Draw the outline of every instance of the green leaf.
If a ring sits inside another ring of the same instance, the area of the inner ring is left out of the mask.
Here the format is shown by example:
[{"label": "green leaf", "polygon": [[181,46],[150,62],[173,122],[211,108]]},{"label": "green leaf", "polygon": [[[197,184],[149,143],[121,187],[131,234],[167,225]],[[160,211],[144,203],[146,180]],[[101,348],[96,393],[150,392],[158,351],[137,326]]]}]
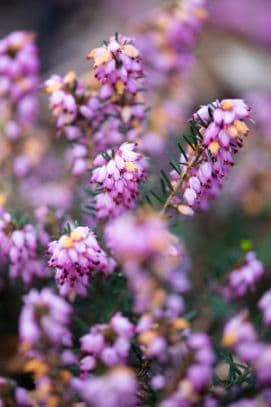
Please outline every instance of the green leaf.
[{"label": "green leaf", "polygon": [[150,192],[160,203],[164,204],[164,200],[157,194],[152,190]]},{"label": "green leaf", "polygon": [[165,183],[163,179],[164,178],[160,178],[161,189],[163,194],[163,196],[167,196],[167,191]]},{"label": "green leaf", "polygon": [[196,150],[195,145],[192,145],[194,144],[190,141],[188,137],[184,135],[183,137],[187,144],[195,151]]},{"label": "green leaf", "polygon": [[186,153],[184,149],[180,143],[177,143],[178,147],[185,158],[187,162],[188,160],[188,158]]},{"label": "green leaf", "polygon": [[105,152],[104,152],[101,154],[103,158],[107,161],[110,161],[111,159],[111,158],[106,150]]},{"label": "green leaf", "polygon": [[170,180],[164,170],[162,170],[160,171],[163,178],[167,185],[171,191],[174,191],[173,187]]},{"label": "green leaf", "polygon": [[145,198],[148,204],[153,207],[153,204],[150,198],[147,194],[145,194]]},{"label": "green leaf", "polygon": [[172,161],[171,161],[169,163],[172,168],[180,175],[181,171],[180,172],[180,168],[178,168],[177,163]]}]

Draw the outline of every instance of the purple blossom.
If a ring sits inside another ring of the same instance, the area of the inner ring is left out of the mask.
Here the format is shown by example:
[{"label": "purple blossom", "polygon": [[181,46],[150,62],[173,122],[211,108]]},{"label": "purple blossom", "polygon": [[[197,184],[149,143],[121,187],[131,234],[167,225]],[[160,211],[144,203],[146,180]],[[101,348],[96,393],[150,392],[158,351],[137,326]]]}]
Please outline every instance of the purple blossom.
[{"label": "purple blossom", "polygon": [[237,297],[242,297],[251,291],[255,291],[257,283],[263,276],[264,270],[262,263],[256,258],[256,254],[253,252],[248,252],[245,257],[244,264],[231,271],[227,283],[223,286],[221,290],[225,297],[225,298],[229,300]]},{"label": "purple blossom", "polygon": [[97,367],[99,363],[103,364],[110,367],[125,364],[127,361],[130,348],[130,342],[135,330],[132,323],[120,313],[116,313],[111,319],[108,324],[100,324],[92,326],[89,333],[80,338],[81,346],[81,351],[87,356],[84,356],[80,363],[81,374],[84,375]]},{"label": "purple blossom", "polygon": [[[187,335],[187,338],[182,334],[181,327],[184,328],[184,321],[178,320],[175,323],[176,332],[170,330],[168,333],[169,342],[165,348],[169,356],[163,359],[163,354],[151,355],[153,357],[157,357],[163,367],[162,372],[153,378],[152,383],[155,389],[158,385],[160,388],[167,388],[167,385],[172,385],[172,377],[174,377],[174,369],[178,366],[183,366],[182,373],[176,383],[176,389],[169,393],[158,406],[185,406],[189,407],[193,405],[193,401],[197,401],[201,400],[205,390],[211,381],[213,373],[213,366],[215,361],[215,357],[208,336],[203,333],[192,333]],[[141,338],[145,346],[150,341],[148,347],[153,340],[157,341],[157,339],[153,339],[156,335],[159,328],[154,328],[153,331],[146,331]],[[189,358],[190,363],[186,365],[185,361]],[[179,336],[177,333],[179,328]]]},{"label": "purple blossom", "polygon": [[[98,153],[110,147],[115,147],[126,141],[137,141],[141,134],[146,115],[145,110],[144,99],[142,93],[138,92],[133,95],[125,93],[125,98],[120,95],[117,97],[106,91],[108,84],[97,88],[97,84],[91,83],[85,84],[78,78],[74,72],[70,72],[62,78],[58,75],[54,75],[44,83],[44,87],[49,96],[50,107],[56,120],[57,135],[65,135],[68,141],[76,144],[72,148],[73,156],[76,162],[72,166],[74,175],[80,175],[84,172],[87,161],[92,158],[93,150],[91,147],[90,139],[94,142],[95,148],[94,152]],[[84,149],[84,158],[82,161],[82,150]],[[81,158],[77,159],[79,153]]]},{"label": "purple blossom", "polygon": [[28,344],[31,344],[31,348],[36,349],[40,348],[42,344],[48,341],[53,348],[58,348],[62,346],[71,346],[71,334],[68,328],[72,311],[71,306],[63,299],[57,295],[49,288],[44,288],[39,293],[36,289],[32,289],[24,298],[24,304],[20,315],[19,326],[20,339]]},{"label": "purple blossom", "polygon": [[138,91],[140,83],[139,79],[143,73],[139,52],[131,39],[120,34],[112,37],[102,46],[91,51],[87,58],[94,59],[94,68],[95,76],[104,86],[102,90],[106,97],[110,96],[115,92],[121,95],[126,91],[132,94],[136,94]]},{"label": "purple blossom", "polygon": [[97,96],[91,97],[87,103],[81,107],[80,112],[85,118],[89,126],[90,126],[97,152],[101,152],[111,147],[115,147],[127,141],[133,142],[138,141],[141,135],[146,117],[144,99],[142,94],[138,93],[133,96],[125,93],[125,101],[121,97],[104,100],[102,96],[102,88]]},{"label": "purple blossom", "polygon": [[137,405],[137,400],[136,393],[138,388],[136,380],[132,371],[126,367],[116,367],[103,376],[93,376],[86,380],[74,380],[73,383],[74,388],[80,393],[82,399],[90,403],[95,407],[104,407],[106,399],[106,403],[107,407],[133,407]]},{"label": "purple blossom", "polygon": [[223,339],[223,345],[231,347],[235,347],[241,344],[246,343],[254,343],[257,337],[256,332],[253,326],[248,319],[247,313],[244,311],[238,314],[227,322],[224,328]]},{"label": "purple blossom", "polygon": [[257,378],[260,383],[264,385],[271,385],[271,348],[270,344],[266,344],[266,345],[261,346],[261,348],[257,358],[255,358],[254,367],[256,372]]},{"label": "purple blossom", "polygon": [[25,284],[30,284],[35,277],[42,278],[47,277],[49,271],[44,261],[40,258],[41,248],[45,247],[48,241],[48,235],[44,231],[30,224],[27,224],[22,227],[18,226],[13,220],[10,214],[2,210],[0,216],[0,235],[1,239],[0,248],[1,256],[4,258],[9,260],[9,277],[12,279],[21,278]]},{"label": "purple blossom", "polygon": [[202,27],[207,15],[204,0],[186,0],[181,2],[169,2],[153,11],[148,17],[135,27],[137,32],[136,43],[141,52],[144,68],[146,69],[147,79],[151,85],[158,86],[165,84],[172,74],[183,75],[187,73],[194,59],[193,52],[198,40]]},{"label": "purple blossom", "polygon": [[271,290],[269,290],[265,292],[258,303],[258,306],[263,313],[263,315],[264,323],[269,326],[271,323]]},{"label": "purple blossom", "polygon": [[89,166],[88,161],[88,149],[85,145],[81,144],[77,143],[79,144],[73,144],[73,145],[69,153],[69,160],[71,161],[72,173],[73,175],[78,176],[85,174],[87,171]]},{"label": "purple blossom", "polygon": [[52,241],[49,245],[48,251],[51,256],[48,263],[49,267],[57,268],[55,277],[61,294],[73,296],[77,294],[83,296],[87,294],[87,288],[89,283],[89,279],[93,274],[98,272],[104,275],[110,274],[114,268],[114,261],[106,256],[106,254],[101,248],[93,232],[87,227],[78,226],[73,228],[70,233],[62,235],[59,240]]},{"label": "purple blossom", "polygon": [[76,176],[80,176],[85,173],[89,165],[90,153],[87,138],[90,134],[92,129],[86,118],[82,115],[81,110],[91,97],[91,93],[86,87],[81,80],[76,77],[76,73],[70,70],[63,78],[55,74],[44,83],[44,89],[49,95],[49,102],[52,113],[56,120],[57,136],[64,135],[72,145],[68,159],[71,163],[72,170],[72,174]]},{"label": "purple blossom", "polygon": [[96,200],[95,205],[98,218],[105,218],[114,217],[127,208],[135,208],[135,201],[139,194],[139,184],[144,178],[146,164],[145,164],[143,155],[136,151],[136,145],[133,143],[124,143],[117,150],[107,151],[108,160],[103,153],[98,155],[94,161],[95,168],[92,170],[91,181],[92,185],[96,185],[102,187],[102,191],[96,195]]},{"label": "purple blossom", "polygon": [[[128,281],[128,284],[134,295],[134,308],[136,312],[143,312],[148,310],[155,309],[157,313],[162,312],[168,315],[179,315],[183,309],[183,304],[182,299],[179,294],[185,292],[189,289],[189,284],[187,279],[186,272],[189,263],[184,249],[174,236],[168,232],[166,222],[158,214],[151,212],[138,211],[137,213],[126,212],[121,216],[111,221],[107,226],[105,232],[106,241],[113,254],[123,267],[124,273]],[[171,293],[163,293],[167,285],[172,289]]]},{"label": "purple blossom", "polygon": [[[192,116],[193,120],[201,134],[202,140],[200,144],[200,158],[196,165],[192,162],[195,158],[195,152],[189,148],[186,154],[188,158],[189,165],[187,166],[187,158],[181,155],[180,160],[180,170],[182,174],[186,172],[186,180],[182,183],[181,190],[185,202],[192,207],[197,207],[206,208],[210,198],[217,196],[224,179],[228,173],[229,169],[234,163],[233,154],[237,152],[243,144],[243,139],[248,133],[248,129],[243,120],[250,118],[250,110],[243,100],[239,99],[229,99],[216,102],[202,107]],[[177,188],[178,184],[179,175],[174,169],[171,173],[171,178],[173,186]],[[175,196],[172,203],[177,207],[182,201],[182,197]]]},{"label": "purple blossom", "polygon": [[53,115],[56,119],[56,125],[59,132],[66,128],[67,137],[72,140],[77,139],[82,136],[81,132],[77,128],[72,126],[78,112],[78,108],[76,99],[82,97],[85,90],[83,86],[80,82],[77,85],[75,94],[71,93],[76,79],[75,72],[70,72],[63,78],[55,74],[46,81],[45,80],[44,88],[46,92],[50,95],[49,99],[50,107],[52,111]]},{"label": "purple blossom", "polygon": [[27,127],[32,127],[37,118],[38,99],[39,63],[36,46],[34,42],[34,35],[28,32],[16,31],[3,38],[0,42],[0,104],[2,119],[4,122],[4,133],[9,140],[13,141],[19,138]]}]

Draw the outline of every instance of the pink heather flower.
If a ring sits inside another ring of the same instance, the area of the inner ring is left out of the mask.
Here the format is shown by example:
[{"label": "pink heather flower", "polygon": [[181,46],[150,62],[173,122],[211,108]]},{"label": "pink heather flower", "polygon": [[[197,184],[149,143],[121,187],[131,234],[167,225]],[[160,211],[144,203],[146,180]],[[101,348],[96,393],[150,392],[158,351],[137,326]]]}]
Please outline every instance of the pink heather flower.
[{"label": "pink heather flower", "polygon": [[[216,102],[202,107],[193,115],[193,121],[201,135],[202,139],[199,143],[200,157],[199,161],[194,165],[187,167],[187,159],[181,154],[180,161],[180,171],[187,174],[185,182],[182,183],[181,190],[184,200],[189,206],[205,208],[208,206],[208,200],[218,194],[224,179],[228,173],[229,169],[234,163],[233,155],[242,147],[243,141],[243,137],[248,134],[248,129],[243,120],[250,118],[250,110],[243,100],[239,99],[229,99]],[[174,170],[171,173],[171,179],[173,186],[177,184],[180,175]],[[196,154],[192,149],[188,149],[187,156],[190,163],[192,162]],[[176,196],[173,201],[174,206],[178,206],[182,201],[181,197]]]},{"label": "pink heather flower", "polygon": [[132,96],[126,94],[125,101],[120,98],[116,98],[104,100],[102,99],[102,88],[99,93],[89,98],[89,99],[85,104],[80,107],[80,113],[85,119],[86,125],[90,130],[97,152],[101,152],[109,148],[115,147],[126,141],[137,141],[141,135],[143,123],[144,123],[146,116],[144,101],[143,97],[139,94]]},{"label": "pink heather flower", "polygon": [[245,257],[245,261],[243,265],[236,269],[232,271],[229,276],[228,281],[224,287],[222,287],[222,291],[227,299],[230,299],[243,296],[249,292],[255,291],[257,282],[261,279],[264,273],[264,269],[262,263],[256,258],[256,254],[253,252],[248,252]]},{"label": "pink heather flower", "polygon": [[44,83],[44,89],[49,95],[49,102],[52,113],[56,120],[57,136],[64,135],[69,142],[74,143],[68,154],[68,158],[71,163],[72,170],[72,174],[76,176],[80,176],[85,173],[88,167],[88,161],[90,153],[87,138],[91,134],[93,129],[83,113],[84,106],[92,99],[91,93],[76,76],[76,72],[70,71],[63,78],[55,74]]},{"label": "pink heather flower", "polygon": [[24,298],[24,304],[20,315],[19,326],[20,339],[24,342],[31,344],[33,349],[36,349],[40,347],[42,343],[49,341],[52,346],[56,348],[63,346],[71,346],[71,335],[68,327],[70,320],[72,309],[70,305],[48,288],[44,288],[39,293],[36,289],[32,289]]},{"label": "pink heather flower", "polygon": [[10,214],[2,210],[0,217],[0,250],[3,260],[8,259],[10,263],[9,268],[9,277],[12,279],[21,278],[25,284],[30,284],[35,277],[42,278],[47,277],[49,271],[44,261],[40,259],[40,249],[47,244],[48,237],[46,233],[30,224],[27,224],[20,228],[14,223]]},{"label": "pink heather flower", "polygon": [[[271,29],[268,18],[271,12],[271,3],[267,0],[251,0],[245,3],[243,0],[226,0],[228,1],[210,2],[208,4],[210,15],[211,24],[214,25],[224,32],[232,32],[243,37],[248,42],[255,44],[255,47],[266,47],[266,49],[270,49],[271,45]],[[243,24],[244,14],[246,17],[246,24]]]},{"label": "pink heather flower", "polygon": [[4,123],[4,134],[11,140],[15,140],[20,137],[25,127],[31,126],[35,123],[37,116],[38,100],[37,95],[38,91],[39,73],[39,61],[37,53],[37,49],[34,43],[34,35],[28,32],[18,31],[10,34],[0,41],[0,103],[2,119]]},{"label": "pink heather flower", "polygon": [[[134,310],[140,313],[154,308],[158,312],[162,312],[168,315],[180,314],[183,309],[183,303],[179,293],[186,292],[189,288],[186,272],[188,265],[188,260],[183,247],[172,234],[169,233],[165,220],[156,213],[140,211],[136,213],[127,212],[110,222],[105,229],[106,242],[113,254],[123,267],[123,270],[128,282],[129,287],[134,294]],[[159,308],[155,294],[161,285],[160,293],[167,285],[174,291],[161,296],[162,300]]]},{"label": "pink heather flower", "polygon": [[[106,83],[106,79],[102,79],[103,86],[97,86],[98,81],[92,79],[87,85],[76,77],[75,72],[70,72],[63,77],[54,75],[44,83],[44,89],[49,95],[50,108],[56,120],[57,134],[64,134],[69,141],[77,143],[73,150],[76,156],[79,146],[85,150],[83,158],[74,157],[73,170],[73,175],[81,175],[86,167],[86,157],[103,151],[108,148],[113,148],[126,141],[137,141],[142,131],[142,127],[146,114],[144,100],[139,84],[143,81],[138,77],[142,75],[141,68],[136,74],[136,67],[140,67],[139,58],[131,55],[138,53],[130,41],[120,36],[120,49],[112,51],[113,65],[119,57],[117,72],[121,73],[119,78],[118,73],[108,75],[113,82],[113,75],[117,83]],[[101,71],[102,67],[97,67],[101,61],[101,57],[93,56],[100,53],[97,48],[91,53],[95,61],[94,66],[94,72]],[[94,143],[94,147],[89,143],[90,138]],[[114,39],[109,47],[111,50],[113,42],[118,40]],[[127,78],[123,79],[127,68]]]},{"label": "pink heather flower", "polygon": [[136,45],[140,51],[148,89],[146,96],[147,104],[151,106],[149,125],[149,130],[145,133],[142,141],[145,152],[150,152],[158,156],[165,146],[166,140],[170,135],[179,133],[184,126],[186,118],[191,107],[191,87],[189,82],[190,68],[195,59],[195,49],[207,14],[205,0],[187,0],[177,1],[165,1],[141,19],[134,27]]},{"label": "pink heather flower", "polygon": [[84,90],[82,86],[79,87],[76,94],[73,94],[71,88],[76,78],[74,72],[70,72],[63,78],[57,75],[54,75],[46,81],[45,80],[44,87],[46,92],[50,95],[49,99],[50,107],[52,111],[53,115],[56,119],[56,125],[58,130],[61,131],[67,126],[67,134],[72,140],[77,138],[81,136],[81,132],[76,128],[71,127],[75,119],[79,109],[76,101],[76,97],[81,97]]},{"label": "pink heather flower", "polygon": [[130,342],[134,332],[134,327],[132,323],[120,313],[116,313],[111,319],[108,324],[100,324],[92,326],[89,333],[80,338],[82,352],[88,356],[82,358],[80,364],[81,372],[83,375],[91,371],[97,367],[99,362],[110,367],[117,365],[125,364],[127,361],[130,349]]},{"label": "pink heather flower", "polygon": [[228,321],[224,327],[223,340],[222,342],[224,346],[227,346],[231,348],[235,348],[244,343],[251,343],[253,344],[256,340],[256,333],[253,326],[249,321],[247,317],[247,312],[243,311]]},{"label": "pink heather flower", "polygon": [[143,210],[135,213],[128,211],[117,218],[112,220],[107,226],[105,230],[105,235],[107,244],[117,258],[122,263],[145,262],[154,258],[160,258],[164,255],[166,260],[172,260],[172,262],[177,262],[181,259],[185,262],[186,258],[184,249],[174,236],[168,230],[166,220],[154,212],[148,212]]},{"label": "pink heather flower", "polygon": [[132,143],[123,143],[117,150],[107,151],[107,157],[103,154],[98,155],[94,161],[95,168],[92,172],[91,183],[102,187],[102,192],[97,194],[96,199],[96,209],[98,218],[103,218],[114,217],[127,208],[134,208],[136,199],[139,193],[139,183],[143,180],[145,172],[145,163],[142,154],[135,151],[136,144]]},{"label": "pink heather flower", "polygon": [[84,175],[87,171],[89,166],[88,161],[88,149],[85,145],[81,144],[74,144],[69,152],[69,157],[68,157],[71,162],[72,170],[72,174],[76,176]]},{"label": "pink heather flower", "polygon": [[[138,92],[134,95],[125,93],[125,99],[122,94],[117,97],[111,97],[113,92],[105,92],[109,85],[105,85],[98,89],[91,83],[87,88],[76,76],[75,72],[69,72],[66,76],[62,77],[54,75],[46,81],[44,87],[49,96],[50,107],[56,120],[57,134],[64,134],[68,141],[77,143],[73,149],[78,152],[78,145],[82,149],[86,150],[85,157],[93,150],[89,148],[89,139],[93,140],[95,147],[94,152],[98,153],[103,151],[108,148],[115,147],[126,141],[135,141],[139,138],[146,115],[143,95]],[[82,160],[76,160],[80,162],[73,165],[73,175],[80,175],[82,166]]]},{"label": "pink heather flower", "polygon": [[227,323],[224,329],[223,345],[228,346],[235,351],[240,360],[250,364],[257,377],[257,381],[261,384],[270,386],[271,382],[271,346],[267,343],[258,340],[256,333],[252,324],[247,319],[247,313],[241,313]]},{"label": "pink heather flower", "polygon": [[166,84],[173,74],[186,75],[194,59],[193,53],[198,41],[199,35],[201,31],[207,15],[206,8],[204,0],[186,0],[178,1],[168,2],[150,13],[150,15],[136,26],[136,43],[142,55],[143,65],[146,70],[148,80],[152,85],[161,87]]},{"label": "pink heather flower", "polygon": [[[211,382],[213,374],[213,366],[215,361],[215,357],[209,337],[203,333],[191,333],[182,331],[181,325],[184,329],[184,320],[178,319],[175,321],[168,321],[167,330],[163,330],[163,326],[155,322],[152,328],[140,333],[139,340],[146,358],[159,360],[160,368],[158,375],[156,374],[155,369],[157,365],[153,362],[153,370],[155,374],[151,383],[154,389],[161,388],[159,389],[167,388],[172,382],[172,378],[179,366],[183,366],[182,374],[179,378],[178,385],[178,390],[169,396],[170,401],[167,399],[159,405],[190,406],[191,395],[197,396],[197,401],[206,388]],[[189,358],[190,364],[184,363]],[[174,400],[173,404],[170,403]]]},{"label": "pink heather flower", "polygon": [[271,290],[269,290],[265,292],[261,298],[258,304],[258,306],[263,313],[263,318],[265,325],[270,325],[271,323]]},{"label": "pink heather flower", "polygon": [[114,264],[113,260],[107,257],[105,252],[100,247],[93,232],[90,231],[88,227],[83,227],[79,226],[72,229],[70,233],[61,236],[59,240],[52,241],[49,245],[48,251],[51,257],[48,263],[50,267],[56,268],[56,279],[61,295],[74,295],[78,294],[83,296],[86,295],[90,277],[97,272],[106,275],[112,272],[114,268]]},{"label": "pink heather flower", "polygon": [[22,155],[17,155],[13,162],[13,171],[15,175],[19,178],[22,178],[26,176],[30,171],[32,166],[31,163],[30,157],[25,154],[20,154]]},{"label": "pink heather flower", "polygon": [[10,228],[10,226],[12,222],[12,218],[10,214],[3,209],[1,207],[0,214],[0,237],[1,257],[5,258],[3,257],[9,254],[10,244],[9,234],[8,232]]},{"label": "pink heather flower", "polygon": [[129,38],[122,35],[116,35],[115,37],[111,37],[103,46],[93,49],[87,57],[94,60],[94,65],[95,77],[103,84],[102,93],[105,97],[109,97],[115,92],[120,95],[127,91],[128,93],[135,94],[137,93],[140,85],[139,79],[143,73],[139,52],[134,45],[133,41]]},{"label": "pink heather flower", "polygon": [[19,277],[21,277],[25,283],[29,284],[35,276],[45,278],[48,274],[45,264],[38,257],[38,237],[35,228],[29,224],[24,226],[22,230],[14,230],[10,236],[10,246],[9,257],[11,262],[10,269],[10,277],[13,279]]},{"label": "pink heather flower", "polygon": [[104,407],[106,402],[106,407],[133,407],[137,405],[137,398],[136,393],[138,389],[136,380],[132,371],[126,367],[119,366],[113,369],[103,376],[92,377],[86,380],[73,379],[73,386],[79,393],[84,401],[85,401],[96,407]]},{"label": "pink heather flower", "polygon": [[256,371],[256,375],[259,382],[262,384],[270,386],[271,384],[271,348],[270,344],[262,344],[262,345],[259,352],[257,356],[257,358],[255,358],[254,365]]}]

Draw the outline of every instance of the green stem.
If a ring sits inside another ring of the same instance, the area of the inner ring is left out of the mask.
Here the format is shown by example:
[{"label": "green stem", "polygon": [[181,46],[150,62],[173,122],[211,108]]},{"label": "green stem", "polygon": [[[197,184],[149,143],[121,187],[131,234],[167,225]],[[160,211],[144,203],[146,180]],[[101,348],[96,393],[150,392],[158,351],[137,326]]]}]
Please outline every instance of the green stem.
[{"label": "green stem", "polygon": [[161,215],[164,215],[167,209],[170,205],[172,200],[174,197],[178,192],[182,183],[183,182],[188,171],[188,170],[192,168],[199,158],[202,152],[203,151],[197,151],[194,156],[191,160],[186,166],[184,170],[180,175],[180,178],[177,183],[174,189],[169,195],[160,212]]}]

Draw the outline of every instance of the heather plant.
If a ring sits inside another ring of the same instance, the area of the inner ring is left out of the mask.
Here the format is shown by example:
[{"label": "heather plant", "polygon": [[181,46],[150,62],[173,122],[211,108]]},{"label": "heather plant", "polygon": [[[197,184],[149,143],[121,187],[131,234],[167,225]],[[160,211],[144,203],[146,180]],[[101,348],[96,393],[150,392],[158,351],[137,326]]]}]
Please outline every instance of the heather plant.
[{"label": "heather plant", "polygon": [[[271,402],[271,345],[270,341],[271,301],[270,279],[250,240],[243,239],[233,253],[223,245],[224,260],[212,275],[204,275],[203,252],[190,250],[189,232],[195,218],[215,217],[214,202],[227,180],[231,183],[231,169],[250,135],[253,112],[245,100],[231,97],[210,102],[195,109],[186,122],[186,128],[181,136],[184,93],[191,85],[188,73],[195,60],[195,51],[207,12],[204,0],[171,0],[135,27],[135,40],[118,32],[88,54],[88,76],[80,77],[72,70],[64,76],[52,75],[39,89],[47,96],[54,130],[38,125],[36,119],[39,65],[34,36],[26,32],[13,33],[0,41],[0,107],[0,126],[13,166],[8,166],[5,158],[0,157],[4,185],[0,196],[0,291],[16,294],[14,305],[18,327],[12,361],[0,373],[0,406],[36,407],[57,406],[126,407],[149,406],[170,407],[269,406]],[[15,169],[13,192],[5,188]],[[164,147],[171,144],[169,162]],[[163,125],[159,126],[159,112],[163,111]]]}]

